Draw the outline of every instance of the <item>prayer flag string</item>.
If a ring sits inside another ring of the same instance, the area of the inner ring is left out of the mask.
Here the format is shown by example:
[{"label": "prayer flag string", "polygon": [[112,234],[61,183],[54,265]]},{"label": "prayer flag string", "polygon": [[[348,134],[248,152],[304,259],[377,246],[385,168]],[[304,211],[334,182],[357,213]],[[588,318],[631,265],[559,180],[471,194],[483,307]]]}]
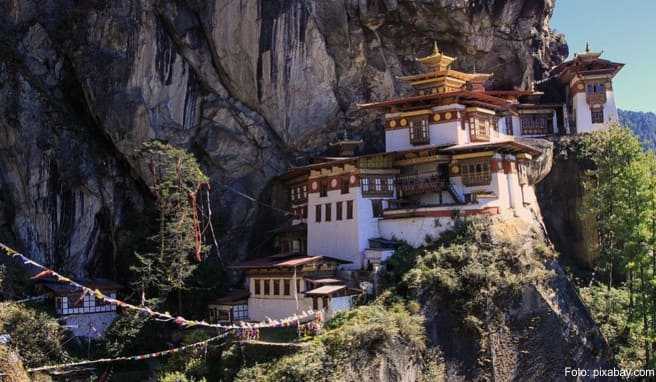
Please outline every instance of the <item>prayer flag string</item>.
[{"label": "prayer flag string", "polygon": [[162,313],[143,306],[136,306],[120,300],[107,296],[97,289],[92,289],[78,283],[30,259],[0,242],[0,252],[10,257],[21,259],[25,265],[29,264],[43,270],[31,278],[36,279],[41,279],[47,277],[53,277],[57,282],[68,284],[82,291],[83,294],[93,294],[97,300],[103,301],[109,304],[114,304],[125,309],[142,313],[161,321],[171,321],[182,327],[202,326],[228,330],[255,329],[271,327],[286,327],[294,325],[298,325],[303,321],[314,319],[322,320],[323,315],[321,310],[310,310],[302,312],[286,318],[274,320],[268,318],[265,322],[252,323],[241,321],[235,324],[226,325],[220,324],[211,324],[204,321],[189,320],[181,316],[173,316],[168,312]]},{"label": "prayer flag string", "polygon": [[181,352],[196,347],[205,346],[210,343],[226,337],[231,332],[226,332],[220,335],[210,338],[206,340],[168,350],[145,354],[112,358],[107,358],[70,363],[51,365],[28,369],[27,372],[36,372],[75,367],[91,365],[95,364],[116,362],[123,361],[134,361],[155,358],[170,354]]}]

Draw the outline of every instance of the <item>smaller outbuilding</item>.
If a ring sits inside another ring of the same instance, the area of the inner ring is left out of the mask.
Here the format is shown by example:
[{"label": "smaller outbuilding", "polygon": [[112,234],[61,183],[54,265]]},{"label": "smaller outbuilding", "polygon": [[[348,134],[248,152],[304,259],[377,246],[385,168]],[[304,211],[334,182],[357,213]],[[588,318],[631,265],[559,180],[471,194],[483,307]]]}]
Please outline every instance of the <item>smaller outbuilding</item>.
[{"label": "smaller outbuilding", "polygon": [[[66,327],[77,337],[99,338],[103,336],[105,331],[117,317],[117,306],[95,298],[93,293],[84,293],[72,285],[59,283],[55,280],[46,279],[39,281],[40,288],[44,289],[50,296],[54,302],[56,314]],[[123,286],[110,280],[101,278],[92,279],[77,279],[74,281],[93,290],[97,290],[112,298],[116,298],[117,293]]]}]

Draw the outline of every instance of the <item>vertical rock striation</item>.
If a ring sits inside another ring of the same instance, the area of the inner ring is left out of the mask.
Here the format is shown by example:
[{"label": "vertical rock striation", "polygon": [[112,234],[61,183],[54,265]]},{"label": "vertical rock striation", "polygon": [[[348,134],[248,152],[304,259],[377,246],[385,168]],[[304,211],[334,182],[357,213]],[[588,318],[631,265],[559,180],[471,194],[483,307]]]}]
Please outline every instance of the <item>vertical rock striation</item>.
[{"label": "vertical rock striation", "polygon": [[10,0],[0,3],[0,202],[0,239],[10,241],[30,256],[78,275],[114,272],[131,253],[143,230],[142,214],[152,200],[147,190],[148,175],[132,153],[144,140],[160,139],[195,152],[211,180],[215,226],[220,229],[222,253],[232,257],[245,255],[250,241],[253,250],[268,238],[264,232],[274,213],[224,187],[267,200],[269,180],[305,155],[321,153],[337,131],[348,127],[366,136],[370,150],[382,148],[382,130],[373,115],[357,110],[356,103],[397,95],[406,91],[395,77],[418,69],[412,57],[428,52],[434,40],[446,51],[458,57],[461,69],[495,72],[495,87],[521,87],[561,60],[566,53],[565,39],[548,28],[554,0],[445,0],[423,1],[372,0],[320,1],[301,0],[131,1],[42,2]]}]

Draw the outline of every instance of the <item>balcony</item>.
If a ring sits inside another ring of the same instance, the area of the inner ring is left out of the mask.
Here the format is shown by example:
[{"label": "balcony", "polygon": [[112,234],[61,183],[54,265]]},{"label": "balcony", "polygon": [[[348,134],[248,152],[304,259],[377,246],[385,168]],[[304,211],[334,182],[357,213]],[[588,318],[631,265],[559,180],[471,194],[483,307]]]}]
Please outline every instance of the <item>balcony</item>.
[{"label": "balcony", "polygon": [[396,184],[397,191],[400,197],[405,197],[414,195],[439,192],[448,190],[449,183],[448,178],[442,177],[436,173],[430,173],[426,174],[402,176],[397,177]]}]

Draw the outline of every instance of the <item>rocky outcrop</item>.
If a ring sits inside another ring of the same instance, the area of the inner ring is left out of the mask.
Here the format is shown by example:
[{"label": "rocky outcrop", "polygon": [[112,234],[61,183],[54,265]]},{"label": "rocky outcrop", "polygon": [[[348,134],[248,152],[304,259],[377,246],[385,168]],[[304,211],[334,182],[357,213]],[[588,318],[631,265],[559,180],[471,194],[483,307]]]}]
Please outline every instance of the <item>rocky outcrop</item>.
[{"label": "rocky outcrop", "polygon": [[269,179],[295,163],[298,157],[323,151],[336,132],[346,128],[364,134],[370,150],[382,148],[382,131],[374,116],[357,110],[356,103],[402,94],[405,90],[394,77],[418,69],[412,57],[427,53],[435,40],[444,51],[457,56],[460,69],[494,72],[495,87],[521,87],[561,60],[567,51],[563,38],[549,29],[554,0],[441,0],[427,1],[365,0],[337,2],[300,0],[150,1],[143,0],[40,3],[9,0],[0,5],[0,165],[0,239],[11,242],[29,256],[79,275],[96,272],[113,273],[133,251],[135,241],[147,234],[143,217],[151,198],[144,184],[149,180],[132,152],[145,140],[161,139],[194,152],[211,179],[214,216],[224,256],[243,256],[249,244],[258,249],[268,237],[260,234],[276,212],[262,209],[233,190],[266,200]]},{"label": "rocky outcrop", "polygon": [[549,238],[564,260],[585,267],[591,267],[594,263],[596,250],[598,245],[594,218],[585,213],[585,193],[583,187],[586,169],[590,168],[592,164],[581,161],[577,156],[578,137],[562,137],[554,142],[552,169],[542,182],[536,186],[537,197],[544,222]]},{"label": "rocky outcrop", "polygon": [[[502,277],[512,279],[519,271],[522,286],[509,295],[491,297],[478,318],[485,329],[481,337],[463,331],[461,320],[445,307],[426,306],[428,317],[427,321],[428,331],[433,345],[437,346],[444,358],[447,380],[493,380],[504,381],[565,380],[565,369],[609,369],[615,366],[612,355],[607,343],[577,291],[551,252],[539,218],[529,221],[522,219],[505,219],[494,222],[489,231],[492,243],[497,242],[514,249],[513,260],[522,265],[518,269],[509,261]],[[473,271],[464,268],[462,274]],[[481,289],[481,295],[489,293]]]}]

